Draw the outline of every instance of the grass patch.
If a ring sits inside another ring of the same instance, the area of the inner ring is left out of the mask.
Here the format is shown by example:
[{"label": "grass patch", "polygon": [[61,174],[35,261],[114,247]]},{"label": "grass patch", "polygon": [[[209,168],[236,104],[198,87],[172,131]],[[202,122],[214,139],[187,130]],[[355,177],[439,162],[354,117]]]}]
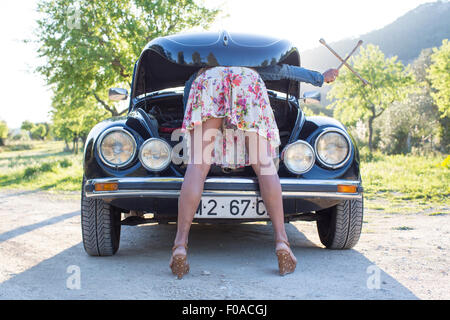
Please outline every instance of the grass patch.
[{"label": "grass patch", "polygon": [[432,156],[428,156],[396,155],[388,156],[377,154],[373,157],[374,161],[363,162],[361,166],[361,171],[365,195],[368,199],[385,198],[393,205],[397,204],[401,205],[405,203],[405,200],[413,200],[424,205],[432,203],[448,203],[450,192],[450,169],[442,164],[444,157]]},{"label": "grass patch", "polygon": [[64,143],[52,141],[50,142],[30,142],[32,146],[31,150],[11,151],[7,151],[3,150],[0,154],[0,188],[19,189],[36,189],[58,191],[76,191],[80,190],[82,178],[82,154],[75,155],[64,151]]},{"label": "grass patch", "polygon": [[0,152],[14,151],[18,151],[29,150],[33,149],[33,145],[29,143],[17,143],[15,144],[14,144],[3,146],[0,148]]},{"label": "grass patch", "polygon": [[432,212],[434,213],[429,213],[428,216],[443,216],[448,214],[444,212]]},{"label": "grass patch", "polygon": [[63,168],[67,168],[71,166],[72,166],[72,161],[66,158],[63,159],[59,161],[59,165]]}]

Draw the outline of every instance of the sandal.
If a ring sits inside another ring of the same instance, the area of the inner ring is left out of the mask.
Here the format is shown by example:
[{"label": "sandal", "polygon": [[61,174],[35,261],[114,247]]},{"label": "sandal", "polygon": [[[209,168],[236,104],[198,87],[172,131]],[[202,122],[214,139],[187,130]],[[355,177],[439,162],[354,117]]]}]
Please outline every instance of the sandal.
[{"label": "sandal", "polygon": [[[180,279],[186,274],[189,272],[189,265],[187,262],[187,256],[182,254],[178,254],[174,256],[173,255],[172,260],[170,267],[171,269],[173,274],[177,275],[178,279]],[[187,251],[187,245],[185,244],[179,244],[181,245],[176,245],[172,248],[172,252],[173,252],[179,247],[184,246]]]},{"label": "sandal", "polygon": [[[278,258],[279,272],[281,276],[294,272],[297,263],[293,260],[289,251],[285,249],[280,249],[275,251]],[[290,249],[290,245],[288,241],[280,240],[275,243],[278,243],[280,242],[285,243]]]}]

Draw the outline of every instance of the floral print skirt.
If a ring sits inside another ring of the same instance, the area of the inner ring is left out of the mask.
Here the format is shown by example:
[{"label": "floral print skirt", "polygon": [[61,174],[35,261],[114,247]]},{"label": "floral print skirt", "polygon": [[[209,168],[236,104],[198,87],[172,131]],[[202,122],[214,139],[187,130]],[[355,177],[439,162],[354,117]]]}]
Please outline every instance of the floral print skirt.
[{"label": "floral print skirt", "polygon": [[198,75],[192,84],[187,103],[182,127],[187,144],[187,159],[189,159],[190,151],[190,130],[210,118],[223,118],[222,126],[215,137],[211,160],[213,164],[232,169],[250,165],[249,156],[245,141],[246,132],[252,131],[268,140],[270,156],[274,158],[278,157],[278,147],[280,143],[279,133],[270,103],[265,85],[259,74],[252,69],[244,67],[213,67]]}]

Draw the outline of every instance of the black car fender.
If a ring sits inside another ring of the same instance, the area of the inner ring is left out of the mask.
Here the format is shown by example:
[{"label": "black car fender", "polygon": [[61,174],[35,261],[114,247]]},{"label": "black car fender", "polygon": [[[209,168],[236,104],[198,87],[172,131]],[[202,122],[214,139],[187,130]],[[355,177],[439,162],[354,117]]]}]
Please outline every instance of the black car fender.
[{"label": "black car fender", "polygon": [[360,180],[360,161],[358,148],[355,140],[343,124],[334,118],[323,116],[307,116],[305,120],[298,136],[298,140],[302,140],[308,142],[314,149],[315,140],[325,129],[332,128],[336,128],[345,133],[349,139],[351,143],[350,157],[347,163],[343,167],[336,169],[332,169],[324,167],[317,161],[311,170],[301,176],[304,178],[315,179],[339,179]]},{"label": "black car fender", "polygon": [[102,177],[118,177],[128,175],[141,167],[136,155],[134,160],[125,168],[118,169],[106,166],[100,159],[97,150],[98,141],[103,132],[111,128],[118,127],[123,128],[133,135],[136,142],[137,150],[139,150],[140,145],[142,145],[144,138],[139,134],[137,125],[134,129],[128,122],[129,116],[124,117],[114,117],[103,121],[94,126],[89,133],[85,143],[83,172],[86,179],[90,179]]}]

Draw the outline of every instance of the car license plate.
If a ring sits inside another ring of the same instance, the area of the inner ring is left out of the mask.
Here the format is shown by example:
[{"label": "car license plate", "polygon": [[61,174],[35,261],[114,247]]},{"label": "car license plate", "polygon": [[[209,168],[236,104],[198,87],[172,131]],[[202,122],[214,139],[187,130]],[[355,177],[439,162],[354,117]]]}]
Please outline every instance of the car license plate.
[{"label": "car license plate", "polygon": [[240,197],[236,198],[232,197],[214,197],[204,196],[201,200],[198,208],[195,214],[194,218],[205,218],[212,219],[216,218],[235,219],[260,218],[268,218],[269,216],[262,199],[258,197]]}]

